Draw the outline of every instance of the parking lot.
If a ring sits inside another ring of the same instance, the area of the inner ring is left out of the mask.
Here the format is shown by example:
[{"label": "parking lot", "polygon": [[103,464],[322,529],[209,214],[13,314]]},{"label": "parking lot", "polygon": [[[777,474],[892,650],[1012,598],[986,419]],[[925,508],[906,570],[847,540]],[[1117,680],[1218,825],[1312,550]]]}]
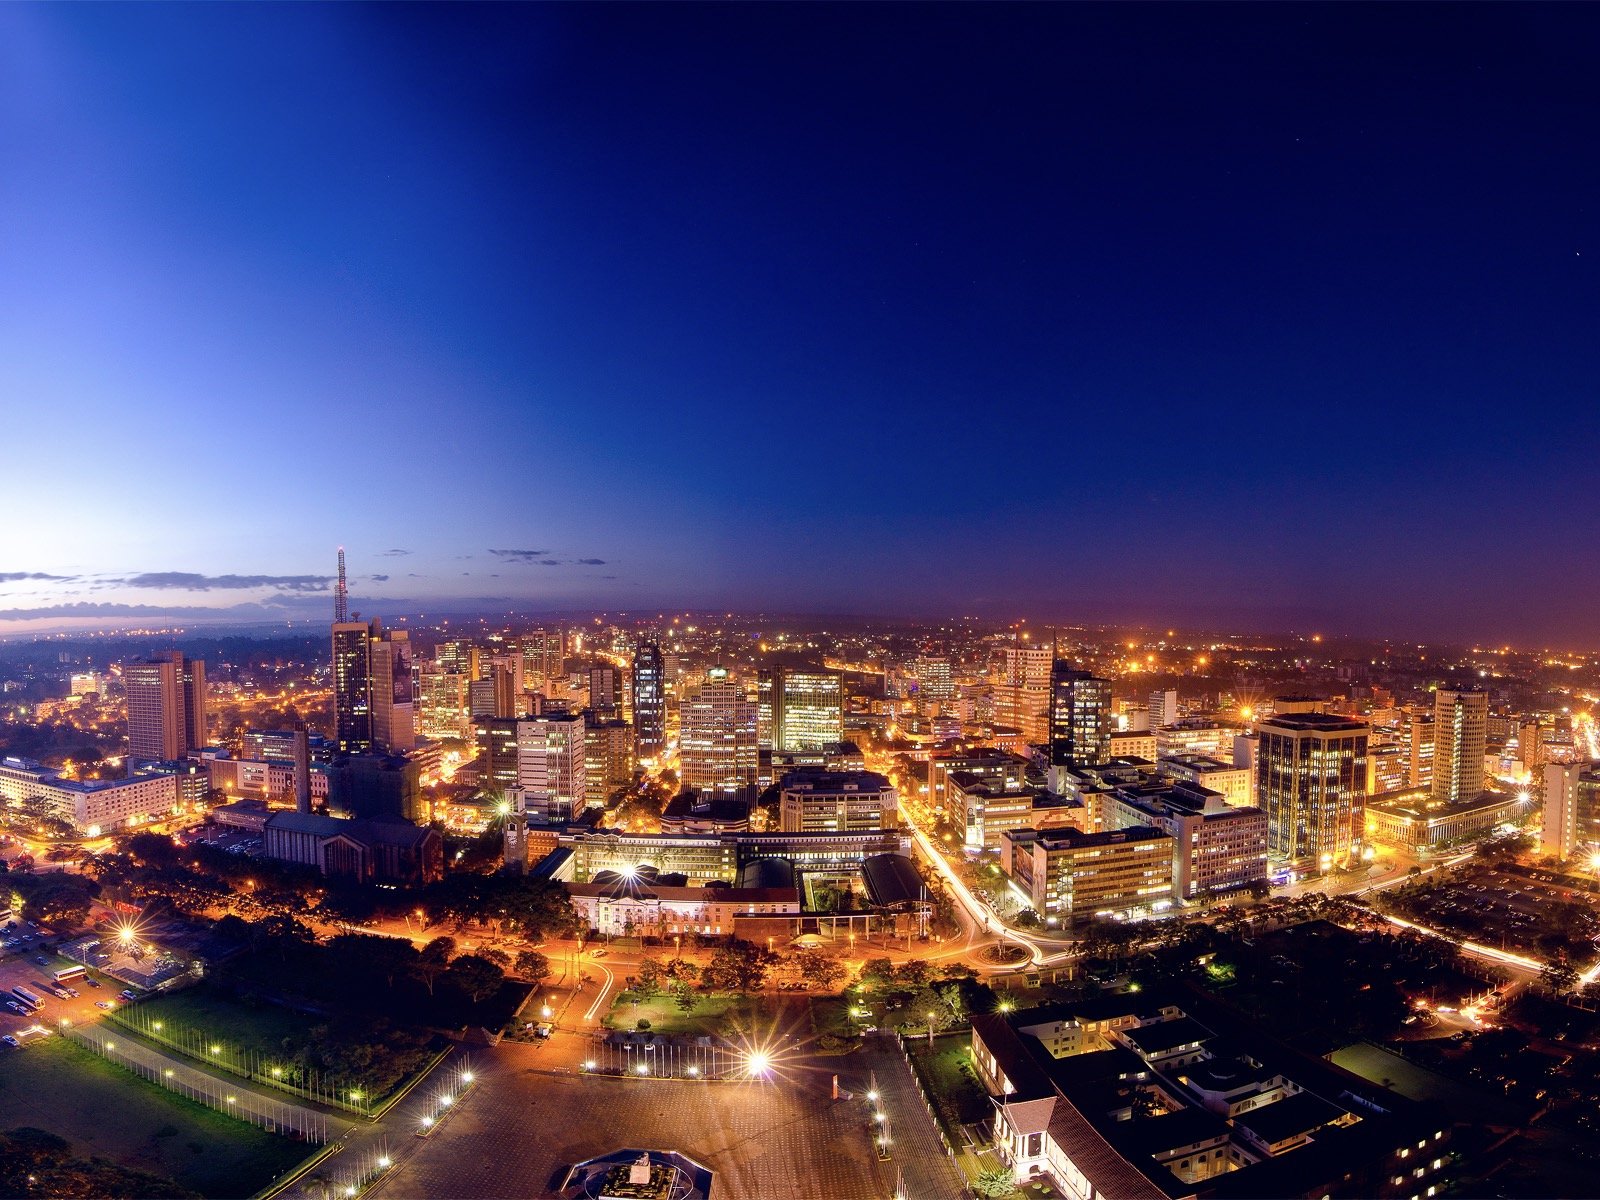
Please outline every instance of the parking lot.
[{"label": "parking lot", "polygon": [[1434,927],[1448,930],[1486,946],[1523,954],[1546,955],[1549,947],[1539,944],[1555,930],[1565,931],[1584,962],[1594,957],[1593,941],[1600,936],[1600,912],[1589,894],[1565,887],[1549,872],[1513,873],[1483,864],[1468,864],[1418,892],[1412,901],[1417,919]]},{"label": "parking lot", "polygon": [[[53,953],[42,951],[36,954],[8,956],[0,965],[0,1036],[18,1037],[25,1031],[38,1026],[52,1030],[58,1029],[63,1021],[80,1024],[98,1021],[110,1009],[125,1003],[121,996],[124,985],[98,972],[86,972],[84,977],[65,981],[60,986],[69,995],[59,997],[51,990],[57,986],[53,973],[77,965]],[[41,999],[42,1005],[30,1013],[11,990],[19,986]]]}]

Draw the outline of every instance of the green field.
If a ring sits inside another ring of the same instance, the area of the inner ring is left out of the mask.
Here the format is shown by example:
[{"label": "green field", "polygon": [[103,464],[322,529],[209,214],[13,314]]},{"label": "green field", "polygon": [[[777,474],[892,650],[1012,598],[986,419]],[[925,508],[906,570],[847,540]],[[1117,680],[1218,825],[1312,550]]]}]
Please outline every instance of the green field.
[{"label": "green field", "polygon": [[101,1157],[123,1166],[170,1177],[183,1187],[214,1197],[247,1197],[310,1155],[314,1148],[232,1119],[159,1088],[60,1036],[35,1040],[21,1050],[8,1052],[0,1061],[0,1128],[38,1127],[68,1140],[79,1157]]},{"label": "green field", "polygon": [[933,1105],[937,1119],[953,1145],[960,1145],[960,1125],[984,1121],[992,1115],[993,1107],[985,1090],[972,1073],[970,1033],[937,1037],[930,1051],[926,1038],[908,1039],[906,1046],[913,1069]]},{"label": "green field", "polygon": [[697,995],[695,1007],[686,1015],[671,996],[661,995],[646,1001],[635,1001],[619,998],[605,1018],[606,1025],[611,1029],[634,1030],[641,1019],[650,1021],[650,1032],[671,1034],[714,1035],[729,1033],[735,1024],[749,1025],[758,1008],[759,1001],[730,994]]},{"label": "green field", "polygon": [[162,1021],[169,1035],[180,1028],[225,1043],[234,1048],[269,1056],[284,1053],[286,1042],[297,1046],[305,1041],[307,1028],[320,1020],[270,1005],[251,1005],[212,992],[204,987],[195,987],[148,999],[138,1006],[137,1012],[140,1017]]}]

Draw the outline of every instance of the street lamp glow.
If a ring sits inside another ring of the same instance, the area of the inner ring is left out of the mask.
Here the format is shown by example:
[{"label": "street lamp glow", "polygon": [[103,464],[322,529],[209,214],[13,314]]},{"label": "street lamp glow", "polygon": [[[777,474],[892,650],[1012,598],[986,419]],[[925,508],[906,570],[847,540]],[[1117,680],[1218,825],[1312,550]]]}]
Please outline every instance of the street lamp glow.
[{"label": "street lamp glow", "polygon": [[867,1099],[872,1103],[876,1103],[879,1097],[879,1093],[875,1090],[870,1090],[867,1094]]},{"label": "street lamp glow", "polygon": [[461,1077],[463,1082],[469,1084],[473,1082],[474,1076],[472,1070],[467,1070],[463,1072]]},{"label": "street lamp glow", "polygon": [[649,1071],[648,1063],[640,1062],[637,1066],[636,1070],[639,1075],[647,1075]]},{"label": "street lamp glow", "polygon": [[699,1074],[699,1067],[692,1065],[686,1069],[686,1073],[691,1077],[697,1077]]},{"label": "street lamp glow", "polygon": [[771,1063],[770,1056],[764,1051],[753,1051],[748,1055],[747,1068],[750,1075],[755,1076],[763,1075],[769,1070]]},{"label": "street lamp glow", "polygon": [[454,1100],[453,1096],[447,1094],[442,1096],[441,1095],[439,1102],[442,1107],[448,1107],[453,1104]]},{"label": "street lamp glow", "polygon": [[586,1060],[584,1064],[584,1069],[587,1071],[593,1071],[596,1067],[595,1061],[591,1059],[592,1060]]},{"label": "street lamp glow", "polygon": [[421,1125],[425,1128],[430,1128],[434,1123],[434,1118],[430,1115],[424,1115],[421,1119]]},{"label": "street lamp glow", "polygon": [[391,1164],[391,1159],[386,1155],[382,1155],[377,1161],[377,1165],[382,1169],[387,1169]]}]

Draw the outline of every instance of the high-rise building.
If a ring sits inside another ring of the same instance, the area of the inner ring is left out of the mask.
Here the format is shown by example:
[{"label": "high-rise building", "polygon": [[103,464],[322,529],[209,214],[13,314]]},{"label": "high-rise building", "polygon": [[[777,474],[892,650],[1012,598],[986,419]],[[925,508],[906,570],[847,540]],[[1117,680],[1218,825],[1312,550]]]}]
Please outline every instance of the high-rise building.
[{"label": "high-rise building", "polygon": [[680,704],[679,775],[682,786],[702,792],[735,792],[755,784],[758,770],[757,713],[755,703],[747,697],[744,685],[732,679],[724,667],[711,668],[703,684]]},{"label": "high-rise building", "polygon": [[207,711],[204,661],[186,659],[180,651],[170,651],[153,658],[129,662],[124,668],[123,679],[128,701],[129,765],[141,761],[168,761],[178,759],[206,744]]},{"label": "high-rise building", "polygon": [[531,689],[542,690],[565,672],[565,641],[562,629],[541,629],[532,630],[521,638],[521,649],[527,686]]},{"label": "high-rise building", "polygon": [[373,748],[371,680],[372,669],[371,647],[374,631],[367,621],[334,622],[332,629],[332,653],[334,696],[334,739],[337,750],[345,754],[366,754]]},{"label": "high-rise building", "polygon": [[1432,798],[1437,803],[1452,804],[1473,797],[1483,790],[1488,697],[1486,692],[1476,689],[1441,689],[1435,693]]},{"label": "high-rise building", "polygon": [[996,722],[1020,730],[1023,740],[1034,745],[1045,745],[1049,737],[1053,652],[1049,645],[1020,642],[1002,647],[995,684]]},{"label": "high-rise building", "polygon": [[1158,689],[1151,693],[1148,706],[1149,729],[1156,730],[1162,726],[1174,723],[1178,720],[1178,692],[1174,689]]},{"label": "high-rise building", "polygon": [[585,749],[588,793],[592,799],[601,801],[632,783],[634,767],[634,738],[632,725],[619,719],[606,719],[590,712],[585,712]]},{"label": "high-rise building", "polygon": [[584,718],[576,714],[552,714],[519,719],[516,723],[517,786],[522,795],[519,811],[539,811],[551,818],[567,819],[579,816],[588,803]]},{"label": "high-rise building", "polygon": [[640,759],[656,759],[665,747],[666,707],[664,665],[660,648],[653,643],[642,643],[636,651],[632,661],[633,703],[636,753]]},{"label": "high-rise building", "polygon": [[1343,863],[1360,850],[1364,826],[1369,728],[1365,721],[1331,714],[1305,713],[1271,717],[1260,722],[1257,752],[1257,804],[1267,814],[1270,861],[1301,874],[1312,874]]},{"label": "high-rise building", "polygon": [[622,673],[616,666],[608,664],[597,664],[589,669],[589,707],[598,717],[609,720],[621,716],[623,709],[623,688]]},{"label": "high-rise building", "polygon": [[415,749],[415,708],[411,645],[408,631],[390,631],[373,643],[371,648],[373,741],[375,748],[388,753],[404,753]]},{"label": "high-rise building", "polygon": [[409,634],[404,631],[385,632],[378,618],[368,621],[334,622],[332,629],[335,743],[340,754],[365,754],[373,751],[404,752],[415,747],[415,720]]},{"label": "high-rise building", "polygon": [[843,741],[843,682],[841,673],[818,668],[799,669],[779,667],[762,673],[759,685],[760,697],[770,708],[770,749],[779,752],[815,749]]},{"label": "high-rise building", "polygon": [[437,658],[433,664],[423,663],[418,676],[418,728],[424,737],[439,739],[463,739],[472,736],[468,704],[468,677],[463,673],[442,668],[444,664]]},{"label": "high-rise building", "polygon": [[1431,788],[1433,778],[1434,744],[1434,726],[1432,713],[1418,706],[1409,706],[1406,710],[1407,756],[1408,767],[1407,786]]},{"label": "high-rise building", "polygon": [[814,768],[803,768],[784,775],[780,785],[780,828],[782,832],[817,833],[891,829],[898,825],[898,799],[894,787],[884,775],[868,771],[836,771]]},{"label": "high-rise building", "polygon": [[1110,682],[1096,677],[1090,672],[1072,669],[1067,663],[1057,660],[1052,667],[1050,725],[1051,764],[1060,765],[1089,765],[1108,761],[1112,724],[1111,713],[1112,691]]},{"label": "high-rise building", "polygon": [[480,716],[474,720],[474,734],[479,752],[479,776],[482,786],[493,792],[501,792],[516,787],[518,782],[518,722],[516,718],[502,718],[491,715]]}]

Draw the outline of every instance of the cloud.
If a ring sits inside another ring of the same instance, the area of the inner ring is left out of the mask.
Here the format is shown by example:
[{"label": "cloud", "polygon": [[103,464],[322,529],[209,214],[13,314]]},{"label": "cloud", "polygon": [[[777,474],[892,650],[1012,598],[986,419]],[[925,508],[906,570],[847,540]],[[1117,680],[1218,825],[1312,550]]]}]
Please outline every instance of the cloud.
[{"label": "cloud", "polygon": [[577,564],[582,565],[605,565],[606,560],[595,558],[586,558],[576,560]]},{"label": "cloud", "polygon": [[509,549],[489,549],[488,552],[500,558],[515,561],[528,562],[542,558],[553,552],[549,550]]},{"label": "cloud", "polygon": [[373,582],[389,582],[390,576],[386,574],[375,574],[368,576],[368,579]]},{"label": "cloud", "polygon": [[0,583],[30,580],[53,581],[69,581],[77,579],[77,576],[66,576],[37,572],[0,572]]},{"label": "cloud", "polygon": [[413,552],[408,549],[395,548],[380,553],[380,556],[390,557],[393,556],[405,556],[409,555]]},{"label": "cloud", "polygon": [[117,581],[126,586],[153,589],[171,589],[196,591],[255,589],[265,587],[275,587],[291,592],[310,592],[327,591],[333,577],[316,575],[277,576],[265,575],[232,575],[210,576],[185,572],[146,572]]}]

